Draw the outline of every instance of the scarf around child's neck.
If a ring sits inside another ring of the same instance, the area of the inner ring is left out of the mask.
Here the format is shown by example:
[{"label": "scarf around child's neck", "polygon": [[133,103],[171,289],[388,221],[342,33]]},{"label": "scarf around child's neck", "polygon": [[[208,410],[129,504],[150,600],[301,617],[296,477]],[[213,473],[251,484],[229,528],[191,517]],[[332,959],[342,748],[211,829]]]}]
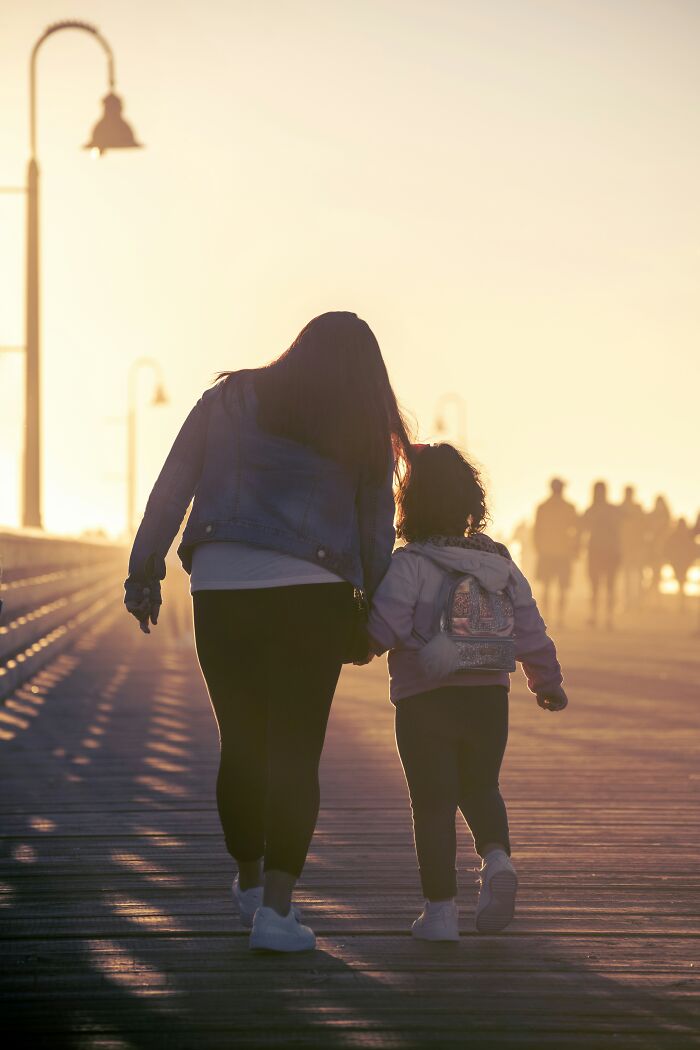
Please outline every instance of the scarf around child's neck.
[{"label": "scarf around child's neck", "polygon": [[489,553],[497,554],[512,561],[510,553],[505,545],[494,540],[482,533],[475,533],[468,536],[431,536],[424,542],[443,547],[455,547],[479,550]]}]

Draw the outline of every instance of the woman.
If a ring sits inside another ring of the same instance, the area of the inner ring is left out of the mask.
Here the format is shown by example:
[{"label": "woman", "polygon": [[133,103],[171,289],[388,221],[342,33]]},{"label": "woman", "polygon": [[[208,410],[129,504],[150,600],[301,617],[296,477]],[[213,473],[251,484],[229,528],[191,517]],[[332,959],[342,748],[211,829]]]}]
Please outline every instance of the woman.
[{"label": "woman", "polygon": [[243,924],[252,927],[250,947],[294,952],[315,947],[314,933],[300,922],[290,900],[315,827],[319,804],[318,768],[330,707],[352,631],[355,587],[371,596],[388,567],[394,541],[392,476],[399,462],[406,462],[409,441],[375,336],[366,323],[350,312],[331,312],[313,319],[280,358],[265,368],[222,374],[193,408],[177,438],[151,493],[131,554],[125,602],[146,633],[157,621],[165,557],[194,493],[194,504],[177,553],[191,576],[197,653],[220,731],[221,756],[217,787],[218,809],[228,849],[239,867],[233,890]]}]

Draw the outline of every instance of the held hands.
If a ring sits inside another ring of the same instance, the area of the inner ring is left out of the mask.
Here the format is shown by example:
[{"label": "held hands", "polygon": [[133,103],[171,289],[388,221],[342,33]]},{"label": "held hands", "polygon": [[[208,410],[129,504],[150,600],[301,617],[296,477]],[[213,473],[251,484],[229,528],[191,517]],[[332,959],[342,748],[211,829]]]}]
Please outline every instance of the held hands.
[{"label": "held hands", "polygon": [[568,698],[564,690],[561,686],[556,686],[537,694],[537,703],[543,710],[552,711],[561,711],[568,706]]},{"label": "held hands", "polygon": [[367,666],[373,661],[375,657],[374,653],[370,652],[366,658],[361,660],[357,660],[353,661],[353,665],[358,667]]}]

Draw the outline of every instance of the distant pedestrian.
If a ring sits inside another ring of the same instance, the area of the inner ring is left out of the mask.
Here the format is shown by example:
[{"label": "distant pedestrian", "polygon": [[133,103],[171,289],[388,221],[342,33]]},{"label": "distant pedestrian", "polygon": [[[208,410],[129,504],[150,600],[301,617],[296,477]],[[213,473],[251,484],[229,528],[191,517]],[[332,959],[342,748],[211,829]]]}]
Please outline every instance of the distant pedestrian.
[{"label": "distant pedestrian", "polygon": [[648,573],[648,584],[647,589],[654,598],[658,598],[661,575],[661,571],[666,559],[667,544],[672,524],[671,513],[667,503],[663,496],[657,496],[653,510],[646,515],[645,532],[645,562]]},{"label": "distant pedestrian", "polygon": [[604,585],[606,595],[605,608],[607,629],[612,629],[615,608],[616,592],[616,585],[621,563],[621,516],[619,508],[610,503],[607,498],[607,487],[604,481],[597,481],[594,486],[591,506],[584,513],[581,523],[582,534],[587,538],[588,554],[588,571],[591,588],[591,610],[588,622],[590,626],[597,626],[599,622],[599,609],[601,593]]},{"label": "distant pedestrian", "polygon": [[[374,596],[368,625],[377,652],[389,651],[390,696],[396,707],[396,739],[410,794],[417,854],[425,906],[411,930],[417,939],[458,940],[455,816],[459,807],[473,835],[476,850],[482,859],[480,895],[476,913],[476,929],[486,933],[504,929],[513,916],[518,877],[511,861],[508,818],[497,780],[507,741],[509,672],[520,660],[541,708],[558,712],[568,704],[554,645],[548,636],[527,581],[504,548],[482,533],[486,516],[485,496],[478,474],[453,446],[443,445],[414,447],[410,471],[398,490],[397,533],[408,543],[394,553],[389,570]],[[464,632],[459,643],[441,629]]]},{"label": "distant pedestrian", "polygon": [[327,721],[342,664],[362,649],[353,645],[354,587],[371,595],[387,569],[394,542],[392,480],[395,464],[405,458],[409,441],[376,339],[368,325],[351,312],[332,312],[311,320],[284,354],[267,367],[222,374],[217,384],[205,392],[184,423],[153,489],[131,552],[125,602],[146,633],[158,617],[165,557],[194,494],[194,503],[178,552],[191,580],[197,653],[218,724],[221,746],[216,800],[227,848],[239,868],[232,889],[243,926],[252,927],[250,947],[288,952],[312,949],[316,939],[291,905],[293,889],[304,865],[319,810],[318,770]]},{"label": "distant pedestrian", "polygon": [[562,480],[555,478],[550,482],[551,496],[537,507],[534,528],[534,541],[537,554],[537,578],[542,584],[542,605],[545,618],[549,619],[551,612],[551,591],[554,585],[558,588],[557,603],[557,626],[561,628],[564,624],[567,597],[571,582],[572,568],[578,545],[578,518],[574,505],[566,500],[563,495],[565,484]]},{"label": "distant pedestrian", "polygon": [[534,543],[534,527],[526,517],[516,524],[511,537],[511,543],[515,545],[518,551],[518,562],[525,575],[535,576],[536,570],[536,553]]},{"label": "distant pedestrian", "polygon": [[685,589],[688,573],[700,554],[700,549],[697,544],[693,529],[691,529],[684,518],[680,518],[671,531],[667,541],[666,550],[667,561],[671,566],[678,584],[679,606],[682,611],[685,604]]},{"label": "distant pedestrian", "polygon": [[624,491],[624,498],[620,506],[621,569],[622,571],[625,605],[628,609],[636,605],[641,597],[644,565],[646,524],[644,511],[641,505],[635,499],[635,491],[633,486],[627,485]]}]

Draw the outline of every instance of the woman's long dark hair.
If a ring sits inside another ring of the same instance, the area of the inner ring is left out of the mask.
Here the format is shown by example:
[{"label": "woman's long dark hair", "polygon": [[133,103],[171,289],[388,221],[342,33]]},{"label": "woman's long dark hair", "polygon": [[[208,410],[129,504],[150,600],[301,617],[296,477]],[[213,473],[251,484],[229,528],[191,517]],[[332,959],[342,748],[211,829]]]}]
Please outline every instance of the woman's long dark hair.
[{"label": "woman's long dark hair", "polygon": [[[408,463],[410,444],[406,423],[398,406],[376,338],[367,323],[351,312],[335,311],[317,316],[305,326],[287,350],[277,360],[252,373],[259,404],[258,424],[269,432],[301,443],[355,472],[360,471],[378,483],[387,475],[392,447],[397,470]],[[235,373],[219,373],[221,378]]]}]

